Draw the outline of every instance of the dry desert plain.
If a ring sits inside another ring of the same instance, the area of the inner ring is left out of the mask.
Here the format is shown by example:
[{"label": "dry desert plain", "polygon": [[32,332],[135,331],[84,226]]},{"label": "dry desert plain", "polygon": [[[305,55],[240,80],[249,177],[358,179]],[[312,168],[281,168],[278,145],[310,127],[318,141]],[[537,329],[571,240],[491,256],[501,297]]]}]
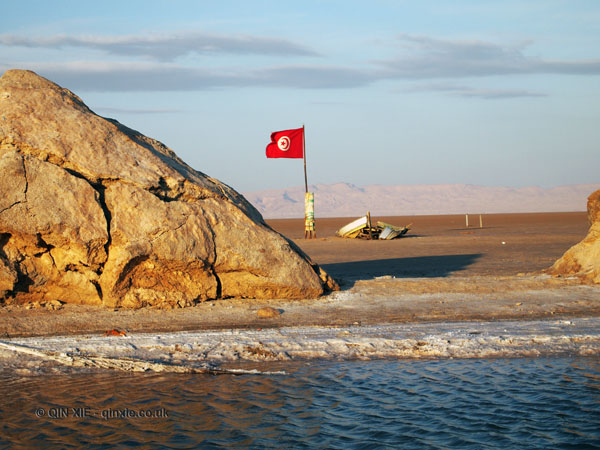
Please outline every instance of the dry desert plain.
[{"label": "dry desert plain", "polygon": [[[372,241],[343,239],[335,236],[335,231],[354,218],[316,218],[318,239],[303,240],[303,219],[266,220],[269,225],[292,240],[339,282],[341,290],[320,298],[300,300],[282,300],[222,299],[200,303],[193,307],[169,310],[144,309],[130,310],[66,304],[56,310],[11,304],[0,307],[0,336],[7,337],[100,333],[112,329],[141,332],[318,325],[323,326],[350,326],[389,323],[551,318],[600,316],[600,286],[582,284],[577,278],[549,276],[543,272],[570,247],[582,239],[588,228],[586,212],[566,213],[496,214],[482,216],[483,228],[479,228],[479,215],[470,215],[470,227],[465,227],[465,215],[390,217],[373,217],[374,221],[380,220],[397,225],[412,224],[411,231],[403,238],[391,241]],[[271,318],[258,317],[257,310],[267,306],[274,308],[281,314]]]}]

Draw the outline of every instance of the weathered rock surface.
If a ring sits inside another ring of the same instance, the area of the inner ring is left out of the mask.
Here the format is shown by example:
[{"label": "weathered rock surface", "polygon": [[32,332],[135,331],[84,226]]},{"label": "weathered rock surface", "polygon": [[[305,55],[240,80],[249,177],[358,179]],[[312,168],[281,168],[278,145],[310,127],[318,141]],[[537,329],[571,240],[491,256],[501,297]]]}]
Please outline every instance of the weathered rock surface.
[{"label": "weathered rock surface", "polygon": [[262,318],[273,318],[278,317],[282,314],[281,313],[280,311],[274,308],[270,307],[263,307],[256,311],[257,317]]},{"label": "weathered rock surface", "polygon": [[31,301],[59,300],[65,302],[127,307],[188,305],[198,301],[223,297],[266,298],[310,298],[336,287],[334,281],[315,265],[291,242],[268,227],[257,210],[232,188],[189,167],[166,146],[112,120],[97,116],[74,94],[29,71],[10,70],[0,78],[0,295]]},{"label": "weathered rock surface", "polygon": [[591,194],[588,198],[587,206],[590,228],[586,237],[580,242],[572,247],[559,259],[554,264],[550,269],[551,273],[563,275],[571,274],[576,275],[586,280],[596,283],[600,283],[600,189]]}]

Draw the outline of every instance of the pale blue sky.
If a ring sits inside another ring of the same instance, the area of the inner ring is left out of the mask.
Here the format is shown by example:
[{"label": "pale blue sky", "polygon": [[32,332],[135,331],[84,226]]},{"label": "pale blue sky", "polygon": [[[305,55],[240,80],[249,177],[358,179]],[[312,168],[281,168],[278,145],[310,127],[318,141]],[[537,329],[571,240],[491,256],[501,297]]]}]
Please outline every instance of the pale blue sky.
[{"label": "pale blue sky", "polygon": [[115,119],[168,145],[193,167],[219,179],[242,192],[303,185],[301,160],[266,160],[265,150],[271,131],[306,126],[309,183],[400,184],[466,183],[493,186],[552,186],[600,182],[600,2],[596,0],[460,1],[137,1],[4,1],[0,37],[0,72],[10,68],[28,68],[74,91],[98,114]]}]

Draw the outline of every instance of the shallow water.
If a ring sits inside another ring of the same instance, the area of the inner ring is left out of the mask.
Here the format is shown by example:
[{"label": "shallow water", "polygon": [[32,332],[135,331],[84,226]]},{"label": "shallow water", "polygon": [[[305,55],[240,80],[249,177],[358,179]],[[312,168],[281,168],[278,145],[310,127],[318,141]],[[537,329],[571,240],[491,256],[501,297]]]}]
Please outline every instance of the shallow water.
[{"label": "shallow water", "polygon": [[322,361],[245,364],[264,370],[285,370],[285,375],[225,375],[127,374],[116,372],[48,372],[26,377],[0,370],[0,447],[35,447],[142,448],[217,448],[221,447],[286,448],[600,448],[600,357],[564,357],[536,358],[345,361]]}]

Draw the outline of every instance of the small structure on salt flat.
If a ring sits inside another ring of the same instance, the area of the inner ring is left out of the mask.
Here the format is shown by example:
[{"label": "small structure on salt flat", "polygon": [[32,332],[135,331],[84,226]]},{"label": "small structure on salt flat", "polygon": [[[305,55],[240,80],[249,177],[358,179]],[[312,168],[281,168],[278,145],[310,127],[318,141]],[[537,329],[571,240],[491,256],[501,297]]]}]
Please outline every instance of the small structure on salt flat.
[{"label": "small structure on salt flat", "polygon": [[336,231],[336,235],[340,237],[372,240],[376,239],[383,240],[390,240],[402,237],[404,235],[410,230],[410,224],[405,226],[396,226],[384,222],[378,221],[375,226],[372,226],[370,212],[367,212],[367,214],[347,224]]}]

